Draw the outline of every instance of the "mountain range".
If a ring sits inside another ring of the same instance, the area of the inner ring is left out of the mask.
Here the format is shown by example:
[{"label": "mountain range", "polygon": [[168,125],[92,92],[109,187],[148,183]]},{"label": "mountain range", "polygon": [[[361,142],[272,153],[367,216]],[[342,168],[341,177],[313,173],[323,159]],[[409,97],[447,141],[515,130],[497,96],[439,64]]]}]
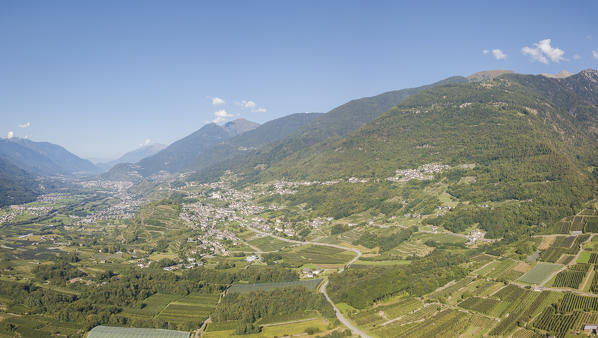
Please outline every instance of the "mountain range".
[{"label": "mountain range", "polygon": [[[549,194],[566,194],[565,200],[583,197],[593,185],[592,168],[596,166],[597,115],[598,98],[596,86],[598,79],[596,70],[586,70],[574,75],[563,72],[556,75],[523,75],[504,70],[483,71],[467,77],[456,76],[425,86],[394,91],[350,101],[324,114],[314,113],[292,114],[260,125],[240,118],[222,125],[211,123],[168,146],[153,145],[128,153],[114,162],[115,166],[101,177],[111,179],[138,179],[162,172],[194,172],[190,179],[214,180],[230,169],[247,181],[267,181],[277,179],[315,179],[322,180],[353,176],[377,180],[392,177],[395,170],[414,168],[430,163],[443,163],[451,167],[475,164],[476,169],[468,173],[476,177],[476,190],[487,198],[524,198],[534,191],[542,203],[551,203],[566,211],[566,207],[550,199]],[[59,146],[21,139],[1,139],[0,144],[0,158],[5,160],[4,171],[23,178],[30,176],[66,175],[97,170],[89,161],[80,159]],[[554,182],[550,187],[537,190],[537,181]],[[508,188],[504,191],[496,191],[497,176]],[[453,184],[449,189],[468,190]],[[520,188],[514,188],[513,181],[519,182]]]},{"label": "mountain range", "polygon": [[46,142],[35,142],[27,139],[17,138],[0,139],[0,157],[11,162],[18,167],[33,175],[44,176],[69,175],[79,173],[94,173],[97,169],[89,160],[82,159],[71,153],[61,146]]},{"label": "mountain range", "polygon": [[40,191],[36,177],[43,176],[66,176],[76,174],[90,174],[96,172],[96,168],[90,161],[82,159],[60,146],[46,142],[35,142],[30,140],[18,138],[0,139],[0,206],[15,204],[31,201]]},{"label": "mountain range", "polygon": [[[585,202],[592,198],[597,187],[598,168],[598,70],[586,70],[571,76],[558,78],[507,73],[481,81],[446,84],[427,89],[411,96],[343,138],[331,138],[299,151],[261,166],[241,166],[236,171],[252,181],[293,180],[323,181],[356,178],[368,183],[360,187],[342,184],[309,191],[293,196],[292,203],[304,205],[306,210],[312,210],[312,216],[334,216],[342,217],[373,208],[370,212],[431,214],[440,203],[438,196],[440,190],[447,193],[459,204],[449,213],[428,221],[458,233],[477,223],[491,239],[525,233],[532,227],[557,227],[563,217],[575,214]],[[390,199],[387,182],[399,180],[407,173],[421,173],[427,170],[434,174],[436,185],[428,187],[426,182],[408,185],[411,198],[403,202]],[[495,203],[493,209],[484,208],[490,203]]]},{"label": "mountain range", "polygon": [[112,161],[106,162],[101,162],[95,163],[96,167],[103,171],[107,171],[116,165],[122,163],[134,163],[139,161],[147,157],[154,155],[162,150],[166,148],[166,145],[156,143],[152,144],[144,145],[134,150],[128,152],[123,155],[117,159]]}]

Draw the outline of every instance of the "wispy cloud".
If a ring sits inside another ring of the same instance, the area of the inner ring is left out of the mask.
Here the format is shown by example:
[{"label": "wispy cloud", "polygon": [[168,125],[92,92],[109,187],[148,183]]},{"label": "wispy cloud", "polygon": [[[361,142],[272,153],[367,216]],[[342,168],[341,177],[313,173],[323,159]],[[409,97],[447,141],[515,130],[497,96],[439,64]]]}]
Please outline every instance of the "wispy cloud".
[{"label": "wispy cloud", "polygon": [[502,50],[498,49],[493,49],[492,52],[493,56],[498,60],[503,60],[507,58],[507,56]]},{"label": "wispy cloud", "polygon": [[226,110],[222,109],[215,112],[214,113],[215,118],[211,121],[214,123],[221,123],[227,121],[229,118],[234,117],[237,115],[226,112]]},{"label": "wispy cloud", "polygon": [[265,112],[267,111],[266,108],[260,107],[258,107],[256,103],[254,101],[250,100],[243,100],[240,102],[236,102],[236,104],[240,106],[244,109],[247,109],[251,111],[252,112]]},{"label": "wispy cloud", "polygon": [[212,100],[212,105],[217,106],[221,106],[226,104],[225,100],[221,98],[217,97],[214,97],[210,100]]},{"label": "wispy cloud", "polygon": [[598,59],[598,49],[594,50],[592,50],[592,54],[593,58]]},{"label": "wispy cloud", "polygon": [[30,122],[25,122],[27,123],[17,125],[20,127],[18,128],[26,128],[30,127],[31,123],[30,125]]},{"label": "wispy cloud", "polygon": [[143,142],[139,144],[139,147],[141,147],[149,145],[151,143],[151,139],[150,138],[146,138]]},{"label": "wispy cloud", "polygon": [[7,138],[10,139],[14,137],[14,133],[13,131],[9,131],[7,135]]},{"label": "wispy cloud", "polygon": [[482,49],[482,54],[487,55],[492,54],[496,60],[504,60],[507,58],[507,54],[506,54],[500,49],[491,49],[493,50],[484,49],[483,51]]},{"label": "wispy cloud", "polygon": [[557,63],[566,60],[563,55],[565,54],[564,50],[551,46],[551,39],[545,39],[533,44],[534,48],[526,46],[521,49],[522,53],[531,57],[532,61],[538,61],[542,63],[547,64],[551,61]]},{"label": "wispy cloud", "polygon": [[575,60],[577,60],[581,59],[581,56],[579,54],[575,54],[571,57]]}]

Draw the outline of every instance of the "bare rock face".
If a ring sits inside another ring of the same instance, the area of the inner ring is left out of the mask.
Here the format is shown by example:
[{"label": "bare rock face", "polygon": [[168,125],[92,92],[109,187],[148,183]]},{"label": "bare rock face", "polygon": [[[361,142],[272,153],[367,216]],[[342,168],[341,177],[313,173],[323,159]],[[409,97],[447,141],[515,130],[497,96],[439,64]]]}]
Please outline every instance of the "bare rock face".
[{"label": "bare rock face", "polygon": [[501,75],[506,74],[510,74],[514,72],[510,70],[503,70],[500,69],[496,70],[490,70],[478,72],[471,75],[466,78],[471,82],[479,82],[493,79]]},{"label": "bare rock face", "polygon": [[569,77],[575,74],[569,72],[565,70],[563,70],[556,74],[542,73],[541,75],[545,77],[552,78],[558,78],[560,79]]},{"label": "bare rock face", "polygon": [[591,82],[595,82],[594,83],[598,82],[598,70],[592,69],[587,69],[580,72],[579,75],[585,79]]}]

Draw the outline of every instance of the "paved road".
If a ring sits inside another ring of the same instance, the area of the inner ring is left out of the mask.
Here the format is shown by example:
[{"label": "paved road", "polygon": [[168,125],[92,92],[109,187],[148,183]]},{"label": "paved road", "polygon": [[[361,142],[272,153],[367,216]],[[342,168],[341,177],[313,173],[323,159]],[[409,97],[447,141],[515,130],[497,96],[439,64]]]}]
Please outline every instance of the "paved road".
[{"label": "paved road", "polygon": [[360,330],[355,326],[348,320],[347,320],[328,295],[326,291],[326,288],[328,284],[328,280],[326,280],[322,286],[321,285],[320,291],[325,297],[330,304],[331,304],[335,311],[336,315],[339,320],[340,321],[351,330],[353,334],[356,334],[364,338],[371,338],[371,337],[362,331]]},{"label": "paved road", "polygon": [[[356,261],[362,256],[362,252],[354,248],[349,248],[338,245],[327,243],[305,241],[301,241],[293,240],[281,237],[271,234],[265,232],[254,228],[249,226],[245,226],[249,229],[257,233],[275,238],[286,242],[305,245],[308,244],[315,245],[332,247],[357,253],[355,257],[339,270],[339,273],[343,271]],[[355,334],[360,336],[364,338],[371,338],[371,337],[359,329],[350,322],[335,305],[326,292],[326,288],[328,284],[328,279],[322,285],[319,290],[325,297],[327,301],[331,304],[335,311],[337,318]]]}]

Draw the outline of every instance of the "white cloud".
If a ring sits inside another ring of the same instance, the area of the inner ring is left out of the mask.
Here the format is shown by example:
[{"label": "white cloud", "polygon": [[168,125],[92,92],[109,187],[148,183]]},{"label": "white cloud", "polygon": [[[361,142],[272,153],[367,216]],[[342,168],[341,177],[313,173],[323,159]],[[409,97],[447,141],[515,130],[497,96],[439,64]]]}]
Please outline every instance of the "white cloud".
[{"label": "white cloud", "polygon": [[581,56],[579,54],[575,54],[571,57],[575,60],[577,60],[581,59]]},{"label": "white cloud", "polygon": [[151,139],[150,138],[146,138],[143,142],[144,143],[139,144],[139,147],[141,147],[149,145],[151,143]]},{"label": "white cloud", "polygon": [[222,109],[215,112],[214,113],[215,118],[211,121],[214,123],[220,123],[225,122],[228,118],[236,116],[237,115],[226,112],[226,110]]},{"label": "white cloud", "polygon": [[489,50],[485,49],[481,52],[485,55],[489,53]]},{"label": "white cloud", "polygon": [[248,101],[243,100],[242,102],[241,100],[241,106],[245,108],[251,109],[255,109],[256,107],[256,103],[250,100]]},{"label": "white cloud", "polygon": [[598,59],[598,49],[594,50],[592,50],[592,52],[593,58]]},{"label": "white cloud", "polygon": [[493,56],[498,60],[503,60],[507,58],[507,56],[502,50],[498,49],[493,49],[492,52]]},{"label": "white cloud", "polygon": [[533,61],[538,61],[542,63],[547,64],[551,61],[557,63],[561,61],[566,60],[563,56],[565,52],[559,48],[553,48],[551,45],[551,39],[545,39],[533,44],[535,47],[533,48],[526,46],[521,49],[522,53],[531,57]]},{"label": "white cloud", "polygon": [[213,97],[212,100],[212,105],[217,106],[225,105],[227,103],[221,98],[217,97]]},{"label": "white cloud", "polygon": [[9,131],[7,135],[7,138],[10,139],[14,137],[14,133],[13,131]]},{"label": "white cloud", "polygon": [[26,128],[30,127],[31,123],[30,125],[30,122],[25,122],[27,123],[21,124],[20,123],[19,128]]},{"label": "white cloud", "polygon": [[252,112],[265,112],[267,111],[266,108],[260,107],[258,107],[256,103],[254,101],[248,100],[242,100],[239,104],[239,102],[235,103],[239,105],[244,109],[248,109]]}]

